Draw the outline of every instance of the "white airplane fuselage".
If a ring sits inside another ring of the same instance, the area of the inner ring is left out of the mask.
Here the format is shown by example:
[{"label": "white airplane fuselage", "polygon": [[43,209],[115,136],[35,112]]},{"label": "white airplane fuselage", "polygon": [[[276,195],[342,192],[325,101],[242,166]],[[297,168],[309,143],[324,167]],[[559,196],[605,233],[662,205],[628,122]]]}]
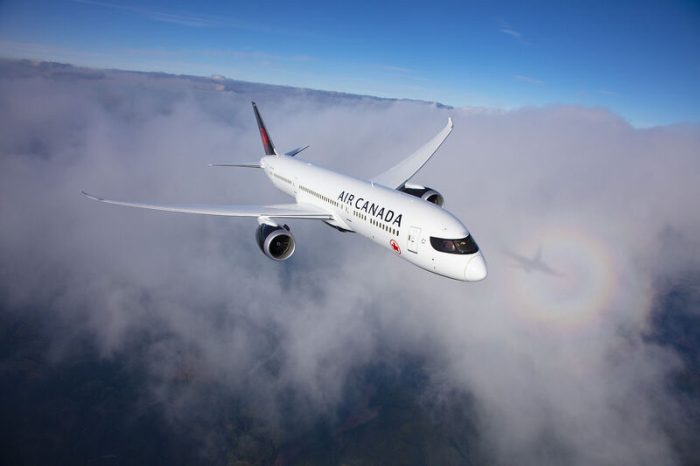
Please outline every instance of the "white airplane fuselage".
[{"label": "white airplane fuselage", "polygon": [[332,213],[333,218],[325,222],[339,229],[360,234],[417,266],[434,273],[461,281],[479,281],[486,277],[487,271],[484,259],[480,251],[470,254],[461,254],[437,251],[433,246],[431,238],[454,240],[469,237],[469,231],[455,216],[441,207],[414,196],[377,184],[334,172],[291,157],[267,156],[260,159],[260,163],[266,174],[277,188],[295,198],[298,203],[312,204]]}]

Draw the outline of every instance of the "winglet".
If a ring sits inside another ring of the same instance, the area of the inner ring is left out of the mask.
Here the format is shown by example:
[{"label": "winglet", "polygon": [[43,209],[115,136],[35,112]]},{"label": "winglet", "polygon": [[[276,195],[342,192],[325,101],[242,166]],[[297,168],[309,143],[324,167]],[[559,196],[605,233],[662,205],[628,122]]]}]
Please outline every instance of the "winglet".
[{"label": "winglet", "polygon": [[268,133],[264,123],[261,117],[255,102],[251,102],[253,107],[256,119],[259,129],[261,137],[264,150],[266,155],[278,155],[273,143]]}]

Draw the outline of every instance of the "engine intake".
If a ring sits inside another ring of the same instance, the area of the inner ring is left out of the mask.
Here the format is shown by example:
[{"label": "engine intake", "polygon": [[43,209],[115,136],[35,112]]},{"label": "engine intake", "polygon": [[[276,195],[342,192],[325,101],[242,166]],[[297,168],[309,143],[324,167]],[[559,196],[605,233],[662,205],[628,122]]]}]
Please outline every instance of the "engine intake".
[{"label": "engine intake", "polygon": [[422,199],[426,201],[437,205],[441,207],[444,206],[444,198],[441,193],[431,188],[419,185],[409,185],[407,184],[399,189],[399,190],[408,194]]},{"label": "engine intake", "polygon": [[256,240],[259,247],[266,256],[277,261],[282,261],[291,257],[295,250],[295,240],[287,225],[281,226],[274,226],[266,224],[261,224],[256,231]]}]

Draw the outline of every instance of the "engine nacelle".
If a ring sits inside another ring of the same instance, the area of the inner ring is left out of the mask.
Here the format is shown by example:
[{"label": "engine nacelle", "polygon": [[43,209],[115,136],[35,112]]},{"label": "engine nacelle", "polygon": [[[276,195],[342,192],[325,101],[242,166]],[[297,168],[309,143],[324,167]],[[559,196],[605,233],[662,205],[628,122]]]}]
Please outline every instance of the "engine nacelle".
[{"label": "engine nacelle", "polygon": [[422,199],[426,201],[437,205],[441,207],[444,206],[444,198],[441,193],[431,188],[420,185],[407,184],[400,188],[399,190],[408,194]]},{"label": "engine nacelle", "polygon": [[266,256],[277,261],[282,261],[291,257],[295,250],[295,240],[287,225],[279,226],[268,225],[263,223],[256,229],[256,240],[259,247]]}]

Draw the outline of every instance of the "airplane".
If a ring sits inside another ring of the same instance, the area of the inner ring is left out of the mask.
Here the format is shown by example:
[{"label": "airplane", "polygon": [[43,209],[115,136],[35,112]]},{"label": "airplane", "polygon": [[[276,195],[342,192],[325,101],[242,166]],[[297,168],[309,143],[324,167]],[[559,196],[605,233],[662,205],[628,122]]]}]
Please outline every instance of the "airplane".
[{"label": "airplane", "polygon": [[369,180],[354,178],[295,158],[306,146],[281,154],[277,151],[267,130],[256,104],[252,103],[265,154],[257,163],[216,163],[209,166],[262,169],[273,185],[283,192],[295,198],[295,203],[267,205],[219,205],[142,203],[107,199],[82,192],[86,196],[94,200],[114,205],[174,212],[235,217],[257,217],[256,243],[265,256],[277,261],[289,259],[296,250],[296,243],[289,227],[280,220],[295,219],[309,219],[320,220],[340,231],[360,234],[415,265],[432,273],[462,281],[480,281],[487,277],[486,262],[477,244],[463,223],[443,207],[445,198],[437,190],[409,182],[440,147],[452,130],[452,118],[440,132],[410,156],[388,170]]},{"label": "airplane", "polygon": [[532,271],[539,272],[555,276],[563,276],[563,274],[546,264],[542,259],[542,247],[540,246],[534,256],[530,258],[505,250],[504,253],[516,262],[515,266],[522,269],[528,274]]}]

